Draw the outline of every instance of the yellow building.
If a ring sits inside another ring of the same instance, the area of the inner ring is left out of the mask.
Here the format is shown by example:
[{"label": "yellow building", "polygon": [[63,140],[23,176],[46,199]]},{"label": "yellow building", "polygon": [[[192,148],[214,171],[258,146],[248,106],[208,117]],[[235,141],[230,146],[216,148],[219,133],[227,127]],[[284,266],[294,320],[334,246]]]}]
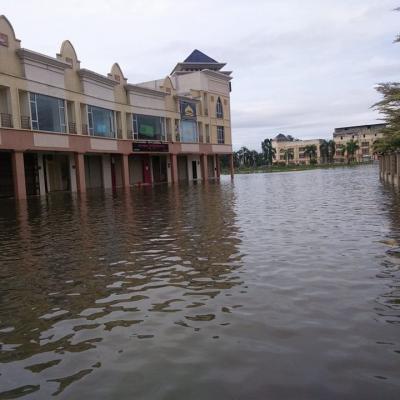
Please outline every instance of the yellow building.
[{"label": "yellow building", "polygon": [[7,18],[0,15],[0,197],[13,194],[18,198],[63,190],[83,192],[90,188],[104,188],[129,187],[136,184],[145,184],[219,178],[219,155],[230,155],[232,164],[231,116],[230,111],[231,72],[222,70],[225,65],[196,50],[183,62],[176,65],[171,74],[162,79],[134,84],[128,82],[119,65],[115,63],[106,76],[82,67],[73,46],[69,41],[63,41],[59,54],[53,57],[23,48]]},{"label": "yellow building", "polygon": [[275,148],[275,163],[282,163],[300,165],[310,164],[310,158],[306,155],[305,151],[307,146],[315,145],[316,149],[316,154],[315,159],[318,164],[321,160],[320,149],[321,139],[300,140],[289,137],[282,134],[280,134],[274,138],[272,142],[273,148]]},{"label": "yellow building", "polygon": [[370,161],[376,158],[373,151],[373,145],[376,140],[383,137],[382,130],[386,125],[384,124],[371,124],[373,125],[352,126],[348,127],[336,128],[333,134],[333,140],[335,141],[336,147],[335,162],[346,162],[346,156],[340,148],[345,146],[351,140],[356,141],[359,147],[354,156],[357,162],[365,162]]}]

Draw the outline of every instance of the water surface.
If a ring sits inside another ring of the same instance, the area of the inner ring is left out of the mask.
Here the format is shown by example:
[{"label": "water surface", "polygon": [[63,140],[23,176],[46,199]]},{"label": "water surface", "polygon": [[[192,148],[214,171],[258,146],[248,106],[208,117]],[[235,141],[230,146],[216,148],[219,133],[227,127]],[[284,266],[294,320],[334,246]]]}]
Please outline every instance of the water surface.
[{"label": "water surface", "polygon": [[377,167],[364,167],[300,172],[236,176],[233,184],[227,177],[217,184],[136,189],[129,193],[90,193],[81,199],[67,193],[16,204],[11,200],[0,200],[0,399],[269,399],[398,399],[400,391],[400,251],[400,196],[379,181]]}]

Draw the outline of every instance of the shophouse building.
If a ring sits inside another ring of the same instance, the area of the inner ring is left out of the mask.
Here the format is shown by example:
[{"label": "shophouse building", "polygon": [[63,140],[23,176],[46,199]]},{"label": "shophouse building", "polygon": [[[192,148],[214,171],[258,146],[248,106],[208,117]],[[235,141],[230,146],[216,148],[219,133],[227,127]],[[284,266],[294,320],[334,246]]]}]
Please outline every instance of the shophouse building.
[{"label": "shophouse building", "polygon": [[219,159],[222,154],[230,157],[233,175],[230,104],[231,72],[223,70],[225,66],[197,50],[193,51],[185,61],[177,64],[168,76],[154,81],[133,84],[128,82],[119,65],[115,62],[107,76],[82,67],[73,46],[69,41],[64,41],[55,58],[22,47],[6,17],[0,15],[0,197],[13,195],[17,198],[24,198],[30,195],[42,195],[56,191],[84,192],[92,188],[128,188],[135,185],[198,180],[218,179],[220,174]]}]

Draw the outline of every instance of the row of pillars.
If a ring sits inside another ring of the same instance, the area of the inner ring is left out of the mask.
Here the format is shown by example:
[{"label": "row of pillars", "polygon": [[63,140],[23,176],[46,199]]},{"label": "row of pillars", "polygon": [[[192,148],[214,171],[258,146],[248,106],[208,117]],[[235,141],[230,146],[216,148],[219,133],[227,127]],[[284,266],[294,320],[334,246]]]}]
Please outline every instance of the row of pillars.
[{"label": "row of pillars", "polygon": [[[24,158],[24,152],[20,151],[16,151],[12,153],[12,164],[15,198],[18,199],[23,199],[27,198],[25,177]],[[74,153],[77,190],[80,193],[86,193],[85,168],[85,161],[83,153]],[[129,158],[127,154],[122,154],[122,183],[124,188],[130,188],[129,165]],[[178,163],[176,154],[171,154],[171,173],[172,183],[177,184],[179,180],[178,175]],[[200,159],[202,176],[205,181],[208,177],[208,160],[207,155],[201,155]],[[216,178],[220,179],[220,165],[219,156],[215,155]],[[234,175],[233,156],[230,154],[230,168],[231,178],[233,179]]]},{"label": "row of pillars", "polygon": [[388,154],[380,156],[379,160],[380,174],[381,179],[386,182],[394,185],[400,187],[400,153],[391,153],[393,154]]}]

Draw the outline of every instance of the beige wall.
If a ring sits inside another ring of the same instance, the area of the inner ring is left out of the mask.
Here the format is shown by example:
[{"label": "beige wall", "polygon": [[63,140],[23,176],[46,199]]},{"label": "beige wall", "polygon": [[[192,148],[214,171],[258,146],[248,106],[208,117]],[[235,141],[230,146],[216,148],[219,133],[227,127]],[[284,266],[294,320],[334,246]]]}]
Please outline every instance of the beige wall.
[{"label": "beige wall", "polygon": [[373,145],[376,140],[382,138],[383,135],[379,129],[369,128],[365,127],[361,127],[348,133],[344,132],[346,131],[336,133],[336,131],[334,135],[334,140],[336,144],[336,148],[335,161],[342,162],[346,160],[346,155],[342,155],[341,151],[339,149],[340,146],[345,146],[347,142],[353,140],[358,143],[359,147],[355,155],[356,161],[360,162],[375,158],[373,150]]},{"label": "beige wall", "polygon": [[320,162],[320,145],[322,141],[318,139],[314,140],[309,140],[287,141],[279,141],[273,140],[273,146],[276,151],[276,156],[275,163],[280,162],[286,162],[286,159],[284,155],[286,150],[291,151],[294,156],[292,160],[289,160],[289,163],[296,164],[307,164],[310,162],[309,157],[304,155],[304,148],[309,145],[315,145],[317,149],[317,162]]},{"label": "beige wall", "polygon": [[[198,120],[202,132],[201,141],[207,143],[206,126],[209,127],[210,144],[217,144],[217,126],[224,126],[225,136],[225,144],[231,145],[232,141],[231,135],[229,77],[221,73],[206,70],[173,76],[137,85],[147,87],[147,93],[128,84],[119,65],[115,62],[106,76],[82,69],[73,45],[67,40],[62,43],[60,50],[56,57],[52,57],[21,48],[20,41],[15,38],[13,28],[4,16],[0,16],[0,33],[8,37],[8,46],[0,46],[0,89],[6,88],[7,92],[0,91],[0,104],[9,103],[13,121],[13,128],[17,129],[21,128],[21,116],[30,117],[28,91],[56,97],[68,102],[65,106],[68,132],[79,135],[83,134],[87,120],[87,105],[99,106],[115,112],[115,125],[120,131],[120,139],[132,139],[132,114],[137,113],[164,117],[169,119],[170,138],[173,142],[176,138],[174,132],[175,121],[180,119],[178,102],[181,95],[199,99]],[[224,119],[217,119],[215,110],[218,97],[220,97],[223,105]]]}]

